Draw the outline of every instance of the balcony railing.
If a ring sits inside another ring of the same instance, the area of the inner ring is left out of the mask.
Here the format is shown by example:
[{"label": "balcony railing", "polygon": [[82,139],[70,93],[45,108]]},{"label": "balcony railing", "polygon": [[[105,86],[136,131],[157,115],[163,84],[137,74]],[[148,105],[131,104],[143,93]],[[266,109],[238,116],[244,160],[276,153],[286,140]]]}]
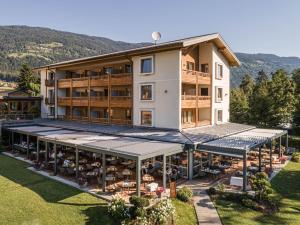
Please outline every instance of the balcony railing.
[{"label": "balcony railing", "polygon": [[[198,96],[198,97],[195,95],[182,95],[181,97],[182,101],[182,105],[181,103],[182,108],[194,108],[198,107],[199,108],[203,108],[210,107],[211,105],[211,96]],[[198,103],[197,101],[198,99]]]},{"label": "balcony railing", "polygon": [[91,87],[102,86],[107,86],[108,84],[109,76],[107,75],[100,75],[102,76],[98,76],[92,77],[90,79],[90,85]]},{"label": "balcony railing", "polygon": [[72,105],[75,106],[88,106],[89,102],[89,98],[87,97],[72,97]]},{"label": "balcony railing", "polygon": [[112,96],[110,100],[111,100],[110,103],[111,107],[132,107],[132,97],[130,96]]},{"label": "balcony railing", "polygon": [[50,87],[54,87],[55,81],[53,79],[47,80],[46,78],[45,82],[45,86]]},{"label": "balcony railing", "polygon": [[208,86],[211,82],[211,77],[209,73],[199,72],[201,71],[189,70],[182,70],[182,82],[186,83],[190,83],[194,84],[198,83],[199,84],[208,84]]},{"label": "balcony railing", "polygon": [[110,81],[111,85],[131,85],[132,83],[132,74],[130,73],[126,74],[128,73],[124,73],[122,74],[111,74],[110,77],[111,75],[111,79]]},{"label": "balcony railing", "polygon": [[58,106],[70,106],[71,104],[71,98],[69,97],[58,97],[58,103],[57,101]]},{"label": "balcony railing", "polygon": [[94,97],[95,96],[91,97],[90,98],[90,106],[93,107],[108,107],[108,96],[100,96]]}]

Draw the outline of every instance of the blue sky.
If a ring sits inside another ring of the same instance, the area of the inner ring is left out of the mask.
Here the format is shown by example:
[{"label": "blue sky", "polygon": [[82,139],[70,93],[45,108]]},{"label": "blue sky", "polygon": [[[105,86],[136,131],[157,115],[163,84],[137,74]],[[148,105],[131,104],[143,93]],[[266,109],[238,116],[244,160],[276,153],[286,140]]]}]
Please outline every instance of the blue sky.
[{"label": "blue sky", "polygon": [[162,41],[166,41],[194,35],[217,32],[221,34],[235,52],[263,53],[272,53],[282,56],[300,56],[300,0],[253,0],[249,1],[237,0],[138,0],[80,0],[12,0],[6,1],[0,0],[1,9],[0,18],[0,25],[22,25],[48,27],[61,30],[97,36],[102,36],[117,40],[132,42],[142,42],[151,41],[151,32],[157,30],[162,33]]}]

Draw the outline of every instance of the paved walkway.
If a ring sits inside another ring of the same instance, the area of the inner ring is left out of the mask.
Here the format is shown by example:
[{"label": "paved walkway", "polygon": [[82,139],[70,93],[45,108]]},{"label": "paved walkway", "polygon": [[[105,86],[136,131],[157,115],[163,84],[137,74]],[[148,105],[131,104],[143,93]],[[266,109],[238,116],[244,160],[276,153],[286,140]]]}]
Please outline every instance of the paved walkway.
[{"label": "paved walkway", "polygon": [[216,209],[213,204],[213,203],[210,199],[209,195],[205,192],[209,187],[213,185],[213,183],[209,183],[204,181],[200,181],[196,179],[195,180],[189,181],[188,181],[181,186],[186,186],[192,189],[194,194],[193,198],[195,210],[197,215],[198,223],[201,225],[222,225],[222,224]]}]

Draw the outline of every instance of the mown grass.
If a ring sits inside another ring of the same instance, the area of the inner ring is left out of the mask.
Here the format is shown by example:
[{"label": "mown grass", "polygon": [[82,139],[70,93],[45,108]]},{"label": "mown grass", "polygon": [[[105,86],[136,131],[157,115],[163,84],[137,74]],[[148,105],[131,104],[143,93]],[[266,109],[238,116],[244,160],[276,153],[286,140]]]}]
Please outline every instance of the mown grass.
[{"label": "mown grass", "polygon": [[245,225],[273,224],[289,225],[293,225],[300,224],[300,163],[290,162],[288,164],[271,182],[272,186],[280,198],[280,210],[278,213],[271,215],[265,215],[257,211],[252,210],[244,207],[236,203],[230,202],[231,201],[217,200],[215,204],[223,224],[226,225],[234,224]]}]

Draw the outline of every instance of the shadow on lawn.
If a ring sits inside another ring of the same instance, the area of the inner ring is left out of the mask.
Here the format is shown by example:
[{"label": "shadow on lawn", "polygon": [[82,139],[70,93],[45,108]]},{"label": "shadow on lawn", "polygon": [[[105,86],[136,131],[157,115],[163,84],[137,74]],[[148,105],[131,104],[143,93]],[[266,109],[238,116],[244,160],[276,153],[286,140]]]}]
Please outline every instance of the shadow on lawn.
[{"label": "shadow on lawn", "polygon": [[51,180],[48,178],[44,177],[26,169],[27,164],[0,154],[0,175],[16,183],[33,191],[42,197],[46,202],[56,203],[60,201],[82,193],[81,191],[58,182]]},{"label": "shadow on lawn", "polygon": [[113,221],[111,217],[110,218],[107,212],[107,208],[104,203],[104,205],[92,207],[90,207],[82,211],[82,213],[86,215],[88,219],[86,221],[86,225],[100,225],[98,224],[104,225],[119,224],[115,221]]}]

